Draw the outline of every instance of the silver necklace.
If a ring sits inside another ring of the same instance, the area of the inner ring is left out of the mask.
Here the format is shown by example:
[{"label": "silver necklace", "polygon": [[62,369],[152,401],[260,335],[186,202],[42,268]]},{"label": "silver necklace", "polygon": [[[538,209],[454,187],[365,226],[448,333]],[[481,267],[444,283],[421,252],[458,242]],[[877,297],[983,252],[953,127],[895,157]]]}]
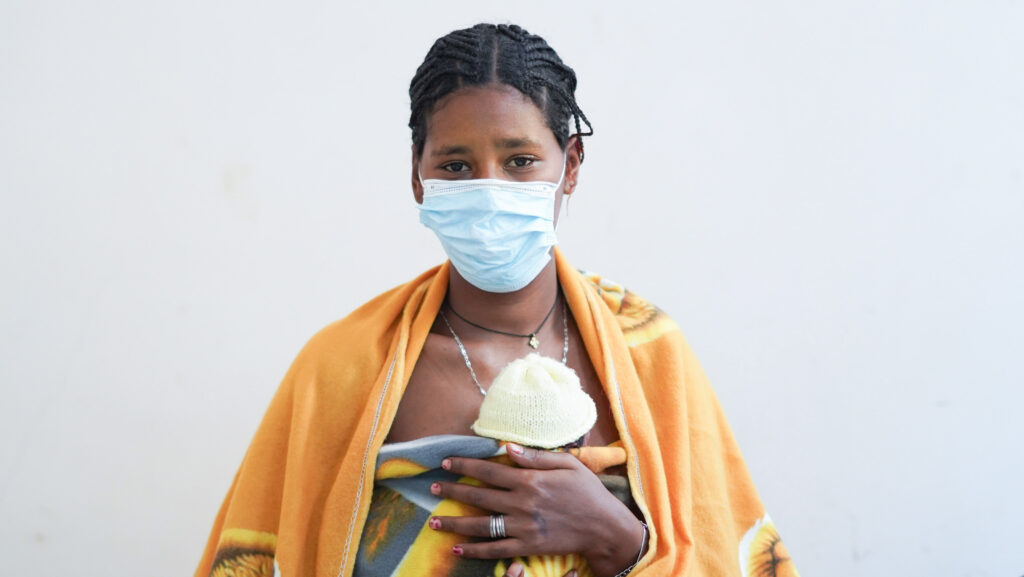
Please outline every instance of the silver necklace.
[{"label": "silver necklace", "polygon": [[558,301],[558,295],[556,291],[556,295],[548,312],[537,328],[533,332],[526,334],[522,334],[494,329],[487,327],[472,321],[461,315],[449,302],[448,307],[454,315],[464,322],[474,327],[490,332],[507,336],[521,338],[527,338],[529,346],[534,349],[538,349],[540,343],[537,334],[540,332],[555,309]]},{"label": "silver necklace", "polygon": [[[447,318],[442,308],[439,312],[444,323],[453,337],[457,345],[474,383],[482,395],[486,396],[487,392],[481,385],[471,363],[469,356],[465,347],[461,340],[457,335]],[[567,359],[569,347],[569,341],[567,315],[567,310],[564,298],[562,303],[563,329],[564,338],[563,343],[563,354],[562,363],[567,365]]]}]

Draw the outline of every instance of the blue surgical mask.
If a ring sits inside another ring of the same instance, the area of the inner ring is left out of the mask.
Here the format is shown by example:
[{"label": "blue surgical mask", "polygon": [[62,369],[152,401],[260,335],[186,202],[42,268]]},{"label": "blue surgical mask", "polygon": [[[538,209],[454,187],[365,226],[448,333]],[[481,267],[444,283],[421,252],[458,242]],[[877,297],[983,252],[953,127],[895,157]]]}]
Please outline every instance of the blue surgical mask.
[{"label": "blue surgical mask", "polygon": [[540,181],[520,182],[492,179],[456,180],[420,179],[424,192],[422,202],[419,206],[420,222],[436,234],[453,265],[462,277],[479,289],[495,293],[507,293],[522,289],[535,279],[550,261],[550,248],[557,243],[553,222],[555,195],[564,178],[565,164],[558,183]]}]

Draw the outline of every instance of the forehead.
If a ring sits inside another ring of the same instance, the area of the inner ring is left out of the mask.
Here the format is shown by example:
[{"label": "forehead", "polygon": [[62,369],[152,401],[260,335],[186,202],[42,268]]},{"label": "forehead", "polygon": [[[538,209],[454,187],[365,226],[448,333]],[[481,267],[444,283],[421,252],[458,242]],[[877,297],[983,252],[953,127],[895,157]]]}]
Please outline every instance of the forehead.
[{"label": "forehead", "polygon": [[428,147],[441,145],[482,143],[512,138],[524,138],[557,146],[557,142],[552,131],[548,128],[543,113],[530,98],[511,86],[495,85],[464,87],[439,100],[427,118],[426,142]]}]

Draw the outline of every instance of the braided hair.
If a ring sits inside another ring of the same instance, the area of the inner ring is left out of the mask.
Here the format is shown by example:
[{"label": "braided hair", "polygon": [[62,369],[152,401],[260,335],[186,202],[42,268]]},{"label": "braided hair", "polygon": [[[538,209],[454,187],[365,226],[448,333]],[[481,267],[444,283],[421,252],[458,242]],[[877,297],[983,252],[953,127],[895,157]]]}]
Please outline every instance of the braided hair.
[{"label": "braided hair", "polygon": [[[544,39],[514,25],[477,24],[473,27],[452,32],[436,40],[410,83],[411,113],[409,124],[416,153],[421,155],[426,138],[427,118],[439,100],[463,87],[498,83],[512,86],[529,97],[545,116],[547,126],[552,130],[560,147],[564,150],[569,139],[569,118],[573,119],[576,136],[589,136],[594,133],[591,124],[575,100],[576,76],[572,68],[566,65]],[[583,157],[583,145],[580,137],[577,146],[581,161]],[[588,131],[583,133],[582,124],[586,124]]]}]

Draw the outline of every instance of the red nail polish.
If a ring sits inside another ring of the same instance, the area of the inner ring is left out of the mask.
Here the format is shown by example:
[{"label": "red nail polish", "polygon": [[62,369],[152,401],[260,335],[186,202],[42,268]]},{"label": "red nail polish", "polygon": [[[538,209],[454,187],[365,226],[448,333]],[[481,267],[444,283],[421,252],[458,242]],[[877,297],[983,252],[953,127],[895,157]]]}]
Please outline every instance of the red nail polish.
[{"label": "red nail polish", "polygon": [[432,494],[437,495],[439,495],[440,491],[440,487],[439,483],[434,482],[430,487],[430,490]]},{"label": "red nail polish", "polygon": [[523,452],[523,447],[517,444],[513,443],[508,443],[507,446],[508,450],[517,455],[521,455]]},{"label": "red nail polish", "polygon": [[463,554],[463,549],[461,546],[457,545],[452,548],[453,555],[454,554],[458,556],[464,555]]},{"label": "red nail polish", "polygon": [[428,522],[429,527],[432,529],[436,530],[440,528],[441,524],[440,520],[436,517],[432,517]]},{"label": "red nail polish", "polygon": [[447,459],[443,459],[441,463],[441,467],[446,470],[449,470],[451,467],[451,463],[450,459],[445,458]]}]

